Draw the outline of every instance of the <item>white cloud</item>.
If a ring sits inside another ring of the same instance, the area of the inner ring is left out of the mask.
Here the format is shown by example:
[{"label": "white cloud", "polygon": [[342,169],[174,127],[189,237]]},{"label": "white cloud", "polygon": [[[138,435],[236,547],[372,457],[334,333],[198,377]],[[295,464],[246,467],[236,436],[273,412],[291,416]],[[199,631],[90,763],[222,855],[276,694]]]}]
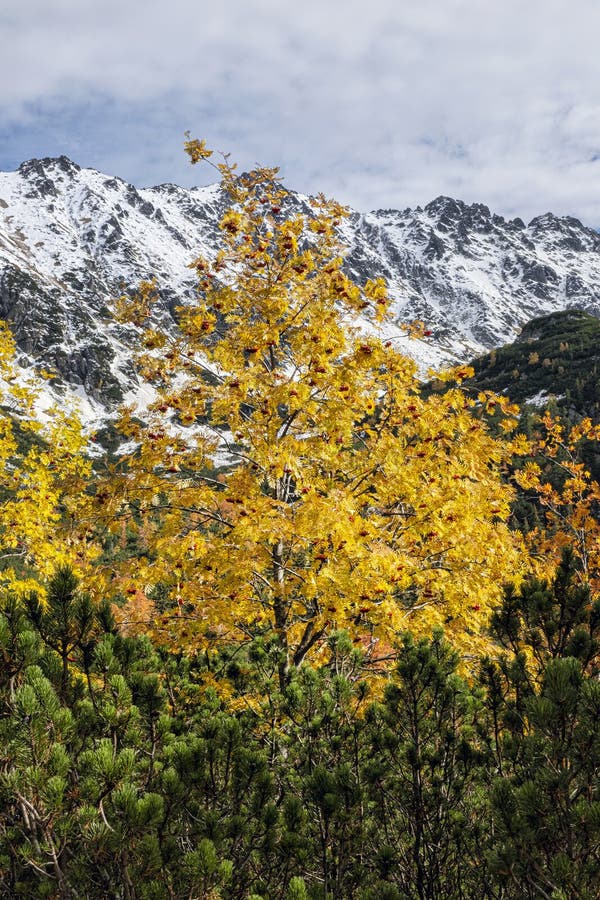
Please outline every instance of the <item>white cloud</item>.
[{"label": "white cloud", "polygon": [[[179,154],[182,132],[187,126],[214,145],[230,149],[241,164],[280,163],[290,185],[305,190],[324,190],[361,209],[422,204],[441,192],[486,203],[499,212],[528,217],[547,210],[578,215],[589,224],[600,224],[600,131],[600,59],[596,46],[600,23],[600,4],[593,0],[395,0],[342,0],[290,2],[286,0],[230,0],[226,5],[192,0],[52,0],[4,0],[0,20],[3,48],[0,64],[5,145],[10,122],[22,137],[32,128],[40,145],[35,155],[46,155],[40,118],[64,132],[66,145],[81,149],[83,160],[138,181],[193,180]],[[81,118],[67,112],[84,109]]]}]

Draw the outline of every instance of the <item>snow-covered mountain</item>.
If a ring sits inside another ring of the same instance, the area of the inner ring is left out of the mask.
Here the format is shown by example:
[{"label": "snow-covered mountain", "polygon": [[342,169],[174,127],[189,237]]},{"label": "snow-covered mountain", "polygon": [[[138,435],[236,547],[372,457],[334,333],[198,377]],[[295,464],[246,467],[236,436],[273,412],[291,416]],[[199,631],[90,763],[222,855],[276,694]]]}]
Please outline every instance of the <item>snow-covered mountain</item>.
[{"label": "snow-covered mountain", "polygon": [[[218,241],[217,224],[225,206],[218,186],[191,189],[165,184],[143,190],[91,169],[83,169],[65,157],[25,161],[16,172],[0,173],[0,317],[11,321],[25,364],[37,361],[59,372],[64,383],[80,394],[86,415],[99,418],[123,399],[134,397],[140,390],[132,365],[133,331],[111,320],[111,301],[146,278],[155,276],[161,291],[165,327],[174,327],[173,309],[194,291],[194,275],[186,266],[199,253],[210,254]],[[341,227],[348,246],[347,269],[359,280],[384,275],[395,298],[394,315],[397,323],[423,318],[432,334],[426,343],[407,341],[399,327],[395,333],[400,345],[425,368],[463,360],[514,338],[522,325],[533,317],[574,306],[600,315],[600,235],[575,219],[545,214],[526,225],[520,219],[506,220],[479,204],[469,205],[441,196],[422,209],[382,210],[365,214],[353,212]],[[305,197],[290,193],[289,208],[310,211]]]}]

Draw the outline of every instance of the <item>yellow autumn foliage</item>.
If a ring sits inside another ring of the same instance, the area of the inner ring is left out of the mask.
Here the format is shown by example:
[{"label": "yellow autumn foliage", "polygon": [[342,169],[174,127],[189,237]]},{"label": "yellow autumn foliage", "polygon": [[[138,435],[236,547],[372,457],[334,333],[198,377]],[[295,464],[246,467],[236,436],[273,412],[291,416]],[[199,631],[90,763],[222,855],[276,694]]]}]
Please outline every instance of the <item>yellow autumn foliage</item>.
[{"label": "yellow autumn foliage", "polygon": [[585,445],[600,441],[600,426],[586,418],[571,427],[546,410],[541,420],[536,436],[530,442],[528,450],[532,458],[516,472],[516,482],[527,496],[536,500],[543,512],[543,522],[527,534],[533,570],[540,577],[550,577],[560,560],[562,551],[566,545],[572,548],[578,561],[578,569],[582,582],[589,584],[594,594],[600,590],[600,522],[598,516],[600,500],[600,485],[592,476],[583,458],[582,452]]},{"label": "yellow autumn foliage", "polygon": [[[119,427],[138,449],[121,462],[98,491],[97,514],[109,529],[118,529],[125,518],[132,533],[143,535],[144,553],[120,570],[132,596],[141,589],[146,597],[159,587],[175,611],[155,611],[150,630],[161,639],[196,646],[215,640],[243,641],[261,633],[277,633],[282,649],[282,671],[317,652],[332,631],[345,627],[374,657],[384,652],[406,628],[422,634],[441,624],[465,654],[478,652],[485,641],[482,630],[507,576],[518,573],[525,563],[520,541],[507,526],[513,492],[500,476],[511,451],[509,441],[495,439],[473,409],[482,405],[457,386],[423,398],[414,363],[382,336],[392,302],[382,278],[358,286],[344,271],[339,227],[347,213],[340,204],[317,196],[308,215],[286,212],[286,193],[273,169],[260,169],[238,177],[226,158],[217,167],[231,204],[221,222],[223,244],[212,259],[198,258],[191,264],[198,274],[198,300],[179,309],[180,331],[172,338],[152,324],[153,283],[143,284],[139,296],[119,303],[119,316],[140,328],[139,368],[158,391],[147,422],[141,423],[131,410],[123,410]],[[209,157],[203,142],[187,144],[193,162]],[[451,377],[459,383],[470,371],[460,367]],[[359,314],[369,327],[356,325]]]},{"label": "yellow autumn foliage", "polygon": [[18,590],[36,588],[60,566],[69,562],[80,576],[88,572],[97,551],[85,521],[88,510],[88,497],[85,490],[90,472],[90,464],[84,452],[86,441],[76,415],[53,408],[42,412],[38,407],[40,384],[16,365],[14,340],[7,325],[0,322],[0,586]]}]

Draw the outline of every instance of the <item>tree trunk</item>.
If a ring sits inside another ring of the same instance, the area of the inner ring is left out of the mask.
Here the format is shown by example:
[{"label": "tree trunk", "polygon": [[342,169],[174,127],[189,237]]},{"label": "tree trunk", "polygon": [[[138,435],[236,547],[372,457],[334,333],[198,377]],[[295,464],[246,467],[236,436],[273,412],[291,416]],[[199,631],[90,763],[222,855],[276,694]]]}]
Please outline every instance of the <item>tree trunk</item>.
[{"label": "tree trunk", "polygon": [[274,546],[272,556],[275,593],[273,607],[276,632],[279,640],[281,657],[278,666],[279,685],[282,692],[289,682],[289,650],[287,636],[287,607],[285,595],[285,575],[283,561],[283,554],[284,550],[283,541],[279,540]]}]

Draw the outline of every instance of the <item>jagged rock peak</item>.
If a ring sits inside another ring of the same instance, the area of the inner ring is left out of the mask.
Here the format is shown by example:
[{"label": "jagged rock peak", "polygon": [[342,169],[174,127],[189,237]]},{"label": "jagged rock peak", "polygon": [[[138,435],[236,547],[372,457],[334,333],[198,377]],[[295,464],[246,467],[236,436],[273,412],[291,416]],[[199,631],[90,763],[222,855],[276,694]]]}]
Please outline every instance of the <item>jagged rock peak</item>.
[{"label": "jagged rock peak", "polygon": [[170,182],[167,182],[156,185],[147,188],[147,190],[151,190],[158,193],[173,194],[185,194],[189,192],[186,189],[176,184]]},{"label": "jagged rock peak", "polygon": [[479,203],[467,204],[462,201],[446,196],[439,196],[425,206],[424,212],[435,221],[437,229],[445,233],[454,233],[462,245],[469,242],[469,231],[480,232],[490,232],[495,226],[504,225],[504,219],[498,215],[493,216],[487,206]]},{"label": "jagged rock peak", "polygon": [[17,170],[22,176],[26,178],[32,175],[42,176],[47,175],[49,170],[53,172],[58,171],[72,176],[81,171],[81,167],[65,155],[61,155],[56,157],[33,158],[22,163]]},{"label": "jagged rock peak", "polygon": [[425,206],[424,209],[429,215],[460,219],[465,216],[469,219],[480,218],[491,219],[491,214],[489,207],[484,204],[478,203],[468,204],[463,201],[450,197],[444,195],[440,195]]},{"label": "jagged rock peak", "polygon": [[448,217],[452,217],[457,219],[464,215],[467,206],[463,201],[441,195],[428,203],[424,208],[427,213],[431,215],[438,216],[443,215]]},{"label": "jagged rock peak", "polygon": [[[546,212],[546,213],[538,215],[530,220],[527,227],[532,230],[539,231],[560,230],[563,226],[561,218],[550,212]],[[575,222],[581,227],[581,223],[577,220],[572,220]]]},{"label": "jagged rock peak", "polygon": [[575,251],[580,251],[585,248],[593,252],[600,252],[600,235],[592,229],[583,225],[579,219],[571,216],[557,216],[549,212],[533,218],[528,225],[528,230],[536,235],[546,235],[566,248]]}]

